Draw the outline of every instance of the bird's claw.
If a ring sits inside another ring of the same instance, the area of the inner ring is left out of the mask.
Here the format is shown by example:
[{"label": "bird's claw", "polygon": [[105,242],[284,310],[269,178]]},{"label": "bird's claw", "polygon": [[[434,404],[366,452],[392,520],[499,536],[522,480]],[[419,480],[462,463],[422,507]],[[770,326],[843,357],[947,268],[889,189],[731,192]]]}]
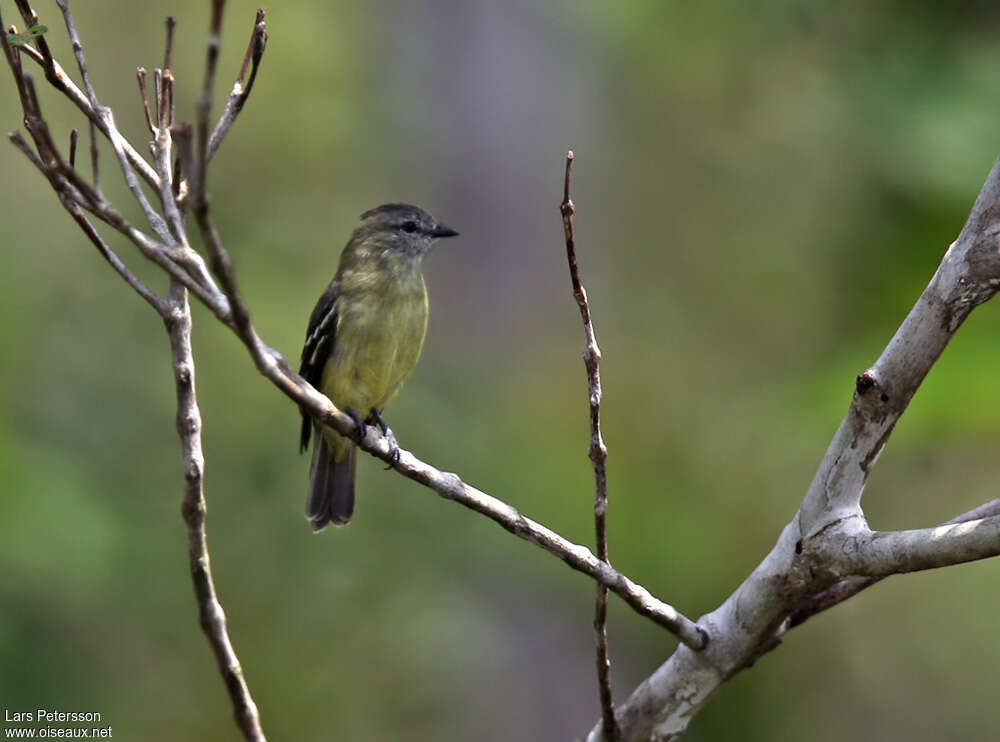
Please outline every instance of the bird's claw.
[{"label": "bird's claw", "polygon": [[378,409],[372,406],[368,419],[371,422],[378,425],[384,435],[392,433],[387,423]]},{"label": "bird's claw", "polygon": [[345,407],[344,411],[351,419],[355,426],[355,434],[356,442],[359,443],[363,440],[366,432],[366,426],[364,421],[357,412],[357,411],[350,407]]},{"label": "bird's claw", "polygon": [[385,427],[383,434],[389,445],[389,454],[390,462],[385,468],[385,470],[389,470],[393,468],[399,463],[401,452],[398,442],[394,434],[390,428]]},{"label": "bird's claw", "polygon": [[369,419],[379,426],[385,438],[389,444],[389,457],[390,461],[389,465],[385,467],[385,470],[389,470],[395,467],[399,462],[400,458],[400,448],[397,440],[393,432],[384,419],[379,410],[373,407],[370,412]]}]

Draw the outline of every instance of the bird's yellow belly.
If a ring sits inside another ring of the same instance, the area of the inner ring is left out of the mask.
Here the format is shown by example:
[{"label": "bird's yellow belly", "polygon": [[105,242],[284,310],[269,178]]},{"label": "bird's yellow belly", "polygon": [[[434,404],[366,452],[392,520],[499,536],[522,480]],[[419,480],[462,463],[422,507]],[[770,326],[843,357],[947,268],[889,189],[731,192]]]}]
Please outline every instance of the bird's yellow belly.
[{"label": "bird's yellow belly", "polygon": [[[418,286],[406,287],[377,296],[364,296],[342,304],[345,308],[338,318],[335,347],[322,375],[321,390],[341,409],[350,407],[365,419],[373,407],[381,411],[396,393],[415,368],[421,352],[427,325],[427,306],[426,291],[421,280]],[[334,431],[327,429],[324,436],[337,454],[348,442]]]}]

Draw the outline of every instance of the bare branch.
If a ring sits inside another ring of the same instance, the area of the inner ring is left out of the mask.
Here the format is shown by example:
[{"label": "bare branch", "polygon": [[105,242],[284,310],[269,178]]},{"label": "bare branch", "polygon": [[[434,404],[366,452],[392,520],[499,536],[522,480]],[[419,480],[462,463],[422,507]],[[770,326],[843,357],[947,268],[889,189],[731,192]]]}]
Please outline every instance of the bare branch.
[{"label": "bare branch", "polygon": [[18,132],[9,132],[8,137],[13,144],[28,158],[30,162],[45,175],[46,167],[42,162],[36,153]]},{"label": "bare branch", "polygon": [[[560,206],[563,223],[567,257],[573,292],[584,325],[586,340],[583,357],[587,373],[589,398],[591,435],[589,455],[593,465],[595,482],[595,496],[594,507],[597,557],[609,565],[606,521],[607,509],[607,481],[606,466],[607,450],[602,437],[600,425],[600,409],[602,394],[599,368],[601,356],[592,321],[586,292],[580,277],[575,248],[574,222],[575,208],[570,196],[570,178],[574,155],[570,150],[566,156],[563,199]],[[594,625],[596,652],[596,666],[602,713],[603,733],[608,742],[615,742],[621,737],[615,717],[610,675],[610,663],[607,632],[607,587],[599,584],[596,592]]]},{"label": "bare branch", "polygon": [[[173,138],[171,132],[173,108],[173,75],[169,67],[165,67],[157,79],[161,81],[157,88],[156,108],[158,125],[153,129],[154,138],[152,150],[160,184],[160,199],[168,225],[178,245],[186,245],[187,241],[183,216],[172,183],[172,151]],[[168,18],[165,54],[165,62],[170,63],[172,49],[174,23],[172,18]]]},{"label": "bare branch", "polygon": [[172,16],[167,16],[165,23],[166,38],[165,40],[163,70],[172,70],[172,56],[174,36],[176,25],[176,19]]},{"label": "bare branch", "polygon": [[[39,25],[39,18],[36,12],[30,6],[27,0],[15,0],[15,3],[25,23],[26,27],[30,29]],[[44,35],[40,35],[34,38],[42,57],[48,60],[52,59],[51,53]]]},{"label": "bare branch", "polygon": [[234,716],[247,741],[264,742],[265,737],[260,724],[259,714],[244,678],[240,663],[228,635],[225,614],[216,594],[211,571],[205,526],[206,504],[203,488],[204,460],[201,441],[201,420],[195,392],[195,369],[191,346],[191,315],[186,297],[182,290],[172,292],[172,312],[164,319],[170,338],[178,405],[177,426],[182,448],[185,489],[182,512],[188,531],[189,559],[200,616],[200,623],[216,656],[217,663],[234,706]]},{"label": "bare branch", "polygon": [[[773,549],[743,583],[720,607],[698,621],[711,637],[705,652],[695,653],[682,646],[617,709],[623,740],[678,739],[696,713],[725,681],[774,647],[788,618],[826,592],[827,608],[858,592],[864,585],[844,578],[905,572],[991,556],[1000,551],[1000,517],[994,515],[940,528],[888,533],[870,532],[860,506],[861,494],[869,473],[901,414],[945,346],[974,308],[992,297],[1000,286],[1000,253],[995,249],[1000,228],[1000,158],[991,171],[957,240],[949,247],[931,281],[876,362],[857,378],[854,399],[818,470],[795,519],[786,526]],[[591,733],[590,739],[599,739],[600,724]]]},{"label": "bare branch", "polygon": [[169,250],[130,225],[111,205],[85,183],[76,172],[59,162],[49,165],[43,162],[18,133],[10,133],[9,138],[49,180],[64,207],[72,214],[71,205],[79,204],[124,235],[139,248],[143,255],[164,269],[168,274],[194,293],[224,324],[232,325],[228,303],[225,297],[217,292],[211,292],[190,277],[187,268],[205,269],[200,257],[190,249]]},{"label": "bare branch", "polygon": [[[213,0],[213,7],[207,52],[205,77],[197,109],[197,147],[194,168],[196,175],[194,186],[194,212],[203,239],[210,251],[212,269],[221,282],[223,291],[230,303],[233,318],[237,332],[250,348],[253,343],[253,332],[250,322],[249,311],[237,288],[231,259],[223,244],[211,215],[207,198],[207,173],[209,141],[208,129],[217,65],[224,0]],[[262,18],[262,12],[258,11],[258,19]]]},{"label": "bare branch", "polygon": [[197,103],[197,111],[196,130],[197,134],[194,167],[193,171],[189,170],[189,177],[192,181],[194,200],[197,208],[205,202],[207,187],[206,167],[208,159],[207,155],[209,135],[209,120],[219,53],[222,16],[226,0],[212,0],[212,11],[206,55],[206,64],[202,90]]},{"label": "bare branch", "polygon": [[[19,50],[41,66],[51,84],[66,95],[89,119],[95,122],[106,136],[112,138],[106,122],[101,118],[89,99],[73,82],[52,56],[44,36],[38,36],[36,40],[38,51],[28,44],[19,46]],[[148,182],[155,186],[155,174],[149,165],[129,143],[123,142],[126,155],[131,163]],[[15,0],[25,22],[34,25],[38,23],[38,16],[25,0]],[[15,64],[19,67],[19,62],[13,61],[8,59],[16,78],[18,74]]]},{"label": "bare branch", "polygon": [[125,151],[124,138],[115,125],[112,111],[108,107],[100,105],[89,76],[82,43],[76,30],[72,15],[69,9],[68,0],[57,0],[57,4],[62,12],[66,28],[69,35],[90,105],[97,115],[105,124],[104,129],[119,162],[126,183],[133,196],[140,205],[152,229],[165,244],[171,245],[174,239],[163,219],[153,208],[139,184]]},{"label": "bare branch", "polygon": [[85,234],[91,241],[105,259],[122,278],[148,303],[162,316],[166,311],[166,306],[163,300],[147,287],[123,262],[104,240],[76,204],[67,204],[66,208]]},{"label": "bare branch", "polygon": [[841,545],[833,564],[855,575],[877,577],[919,571],[979,560],[1000,554],[1000,515],[987,518],[923,529],[885,532],[870,532],[849,537]]},{"label": "bare branch", "polygon": [[[779,633],[779,637],[788,630],[799,625],[818,613],[826,610],[850,598],[884,579],[885,575],[876,577],[854,577],[848,578],[811,597],[790,614]],[[1000,497],[959,515],[940,525],[948,526],[1000,515]]]},{"label": "bare branch", "polygon": [[[47,66],[45,59],[39,52],[28,45],[23,45],[18,48],[42,67],[50,83],[67,97],[92,123],[96,124],[103,134],[110,139],[110,133],[106,123],[92,107],[84,94],[68,76],[56,60],[52,60],[51,66]],[[143,178],[152,186],[158,187],[155,171],[129,142],[125,139],[122,144],[129,162]]]},{"label": "bare branch", "polygon": [[88,123],[93,187],[98,196],[103,198],[103,194],[100,187],[99,170],[99,158],[96,133],[96,127],[93,121],[89,119]]},{"label": "bare branch", "polygon": [[[39,114],[29,75],[22,75],[17,55],[4,45],[13,74],[40,153],[36,155],[21,138],[15,141],[49,179],[64,206],[71,211],[76,203],[126,236],[148,258],[160,265],[171,277],[192,292],[244,341],[258,369],[298,404],[307,408],[320,422],[344,433],[354,432],[353,421],[299,377],[278,353],[264,344],[256,334],[242,301],[232,303],[216,288],[199,255],[185,245],[176,246],[172,239],[161,244],[127,222],[117,210],[61,160]],[[396,461],[385,438],[375,428],[366,428],[360,447],[393,464],[400,473],[488,517],[521,538],[538,545],[620,595],[633,609],[670,630],[684,643],[698,649],[706,644],[706,635],[700,627],[595,556],[585,547],[573,544],[551,530],[527,518],[507,504],[462,482],[458,476],[437,470],[404,451]],[[239,299],[231,264],[209,214],[205,192],[206,137],[209,106],[200,106],[199,127],[201,134],[197,153],[192,152],[190,130],[179,124],[170,128],[185,172],[199,174],[193,181],[201,215],[198,220],[228,294]],[[130,174],[127,144],[115,127],[111,114],[93,99],[81,108],[110,139],[128,184]],[[222,2],[217,0],[214,4],[207,81],[201,101],[210,103]],[[64,0],[60,3],[67,17],[67,29],[81,58],[83,51]],[[44,67],[61,72],[56,62],[39,57]],[[165,178],[153,172],[150,180],[158,186]],[[72,91],[63,75],[57,88]],[[174,299],[178,290],[176,283],[170,293]],[[132,176],[133,193],[139,187]]]},{"label": "bare branch", "polygon": [[155,127],[152,117],[151,108],[149,102],[147,83],[147,70],[141,66],[137,68],[136,73],[138,83],[147,127],[151,133],[155,133]]},{"label": "bare branch", "polygon": [[[207,151],[207,159],[211,159],[218,149],[224,136],[226,135],[245,104],[252,90],[263,54],[265,50],[268,37],[264,20],[265,14],[264,9],[258,9],[254,27],[241,68],[219,120],[210,138]],[[249,67],[249,78],[245,77]]]},{"label": "bare branch", "polygon": [[[90,79],[81,41],[76,31],[68,5],[68,0],[56,0],[58,6],[63,14],[68,33],[86,94],[92,106],[97,110],[98,104],[95,90]],[[47,59],[51,59],[51,55],[43,49],[43,56]]]},{"label": "bare branch", "polygon": [[[96,141],[92,141],[92,161],[96,183],[93,189],[80,185],[84,194],[97,193],[99,203],[91,197],[84,205],[99,218],[115,228],[136,244],[145,256],[157,263],[194,293],[225,323],[230,323],[228,302],[215,285],[201,257],[184,244],[167,252],[167,247],[158,244],[133,227],[101,196],[97,179],[97,156]],[[50,172],[61,169],[60,158],[40,112],[30,75],[22,70],[4,35],[0,42],[4,49],[22,100],[27,128],[36,141],[42,161],[48,163],[41,168],[51,180]],[[166,228],[162,218],[153,210],[123,155],[130,146],[115,127],[110,110],[99,106],[96,124],[109,138],[120,162],[125,180],[150,217],[151,224],[159,224],[161,233]],[[153,171],[151,180],[159,189],[159,177]],[[167,230],[167,246],[175,243]],[[66,175],[72,179],[76,171],[69,170]],[[57,192],[61,192],[58,183],[52,183]]]}]

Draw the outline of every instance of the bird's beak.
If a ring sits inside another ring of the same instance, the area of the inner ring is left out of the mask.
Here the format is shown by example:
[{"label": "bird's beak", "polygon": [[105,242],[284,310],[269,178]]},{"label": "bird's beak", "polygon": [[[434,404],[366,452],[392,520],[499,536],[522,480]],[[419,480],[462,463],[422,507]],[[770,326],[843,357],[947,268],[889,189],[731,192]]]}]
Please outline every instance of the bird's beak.
[{"label": "bird's beak", "polygon": [[459,234],[456,230],[444,224],[439,223],[430,234],[436,238],[440,238],[456,236]]}]

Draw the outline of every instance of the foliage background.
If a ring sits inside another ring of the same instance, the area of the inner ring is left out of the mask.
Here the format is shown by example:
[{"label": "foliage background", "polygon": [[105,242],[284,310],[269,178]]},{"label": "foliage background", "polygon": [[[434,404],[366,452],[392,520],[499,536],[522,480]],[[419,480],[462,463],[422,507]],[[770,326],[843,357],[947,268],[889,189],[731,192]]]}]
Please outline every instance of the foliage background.
[{"label": "foliage background", "polygon": [[[999,12],[993,3],[652,2],[429,0],[407,3],[291,0],[269,8],[270,45],[254,95],[216,162],[212,187],[217,218],[263,336],[290,358],[297,357],[307,316],[361,210],[392,199],[419,202],[462,232],[427,263],[433,317],[422,364],[388,416],[405,447],[485,488],[581,543],[593,541],[581,331],[566,274],[557,209],[564,151],[575,148],[579,250],[605,359],[605,434],[610,450],[610,551],[617,566],[692,617],[712,609],[756,564],[791,517],[849,400],[854,376],[876,357],[953,240],[1000,146]],[[366,459],[360,464],[358,518],[349,528],[313,537],[301,513],[308,462],[296,454],[297,412],[258,375],[234,338],[199,310],[195,338],[208,465],[209,533],[216,577],[235,641],[271,739],[564,739],[583,734],[598,716],[590,625],[593,585],[558,562]],[[6,237],[0,265],[0,697],[4,709],[98,710],[120,739],[236,739],[227,700],[196,621],[179,510],[181,489],[167,342],[157,320],[100,261],[20,154],[0,147],[0,213]],[[694,723],[692,740],[995,739],[997,564],[988,562],[890,580],[790,634],[784,646],[727,686]],[[874,527],[928,526],[996,496],[998,307],[978,310],[922,387],[873,474],[864,504]],[[145,141],[132,68],[159,63],[164,14],[179,16],[179,101],[190,116],[202,68],[207,2],[75,4],[99,93],[138,143]],[[672,651],[673,640],[612,599],[613,679],[620,700]],[[254,5],[229,2],[222,69],[231,80],[249,34]],[[38,7],[67,69],[73,67],[54,2]],[[9,130],[20,123],[7,73],[0,76],[0,119]],[[47,89],[42,103],[67,133],[73,112]],[[114,164],[104,149],[105,185],[113,194]]]}]

